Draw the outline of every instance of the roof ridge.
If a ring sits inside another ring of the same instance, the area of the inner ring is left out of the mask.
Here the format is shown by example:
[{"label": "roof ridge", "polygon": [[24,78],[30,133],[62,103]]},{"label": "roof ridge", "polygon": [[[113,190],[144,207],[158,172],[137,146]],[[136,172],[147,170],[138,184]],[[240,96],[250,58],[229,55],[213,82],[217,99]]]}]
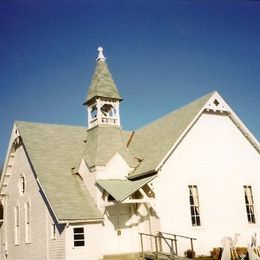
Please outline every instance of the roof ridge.
[{"label": "roof ridge", "polygon": [[36,125],[34,126],[38,125],[39,126],[41,125],[46,126],[50,126],[65,127],[82,128],[86,129],[87,131],[87,127],[76,125],[63,124],[51,123],[38,122],[26,121],[21,120],[17,120],[13,123],[20,125],[19,124]]},{"label": "roof ridge", "polygon": [[209,93],[188,103],[189,104],[184,105],[177,109],[170,112],[150,122],[135,130],[134,131],[134,132],[139,131],[156,123],[163,120],[169,116],[182,110],[185,108],[186,108],[193,105],[198,102],[203,101],[201,100],[205,99],[205,105],[208,100],[216,91],[213,91]]},{"label": "roof ridge", "polygon": [[132,141],[129,146],[131,152],[135,157],[143,159],[140,165],[131,173],[131,177],[138,176],[156,170],[158,166],[163,159],[172,148],[178,139],[185,131],[191,122],[197,117],[200,112],[205,106],[209,100],[215,92],[210,92],[209,94],[205,95],[186,105],[150,123],[135,131]]}]

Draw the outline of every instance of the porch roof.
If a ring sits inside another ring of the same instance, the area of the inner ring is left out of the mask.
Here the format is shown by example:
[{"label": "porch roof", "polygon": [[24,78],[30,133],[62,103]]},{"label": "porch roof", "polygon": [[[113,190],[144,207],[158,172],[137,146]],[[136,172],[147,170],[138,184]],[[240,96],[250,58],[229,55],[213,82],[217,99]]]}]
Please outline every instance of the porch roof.
[{"label": "porch roof", "polygon": [[99,186],[100,186],[112,196],[116,201],[121,202],[124,200],[133,193],[150,181],[155,177],[155,175],[137,180],[133,180],[125,179],[126,180],[118,179],[100,179],[96,181]]}]

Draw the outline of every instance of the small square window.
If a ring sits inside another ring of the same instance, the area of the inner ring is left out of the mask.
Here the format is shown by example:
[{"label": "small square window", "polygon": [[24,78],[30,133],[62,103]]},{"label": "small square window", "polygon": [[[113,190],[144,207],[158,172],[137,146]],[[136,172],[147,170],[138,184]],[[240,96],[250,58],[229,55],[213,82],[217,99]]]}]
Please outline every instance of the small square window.
[{"label": "small square window", "polygon": [[77,228],[73,228],[74,244],[75,247],[80,247],[85,246],[85,238],[84,229],[83,227],[79,227]]}]

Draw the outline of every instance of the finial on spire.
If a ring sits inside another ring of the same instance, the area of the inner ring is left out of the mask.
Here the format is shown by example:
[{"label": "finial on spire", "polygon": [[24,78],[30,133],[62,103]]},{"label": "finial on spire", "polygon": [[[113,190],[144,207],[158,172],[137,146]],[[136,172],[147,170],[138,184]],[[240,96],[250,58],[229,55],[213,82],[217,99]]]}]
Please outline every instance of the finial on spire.
[{"label": "finial on spire", "polygon": [[103,54],[103,49],[104,48],[100,47],[97,49],[99,53],[98,54],[98,59],[97,57],[96,61],[100,60],[105,61],[106,59]]}]

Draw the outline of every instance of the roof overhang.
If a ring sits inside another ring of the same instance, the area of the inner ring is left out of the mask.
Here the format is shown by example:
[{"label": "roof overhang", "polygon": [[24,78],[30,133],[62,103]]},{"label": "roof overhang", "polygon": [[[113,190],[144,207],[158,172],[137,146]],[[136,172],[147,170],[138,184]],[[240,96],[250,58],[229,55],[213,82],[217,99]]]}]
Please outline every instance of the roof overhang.
[{"label": "roof overhang", "polygon": [[96,181],[97,184],[107,192],[118,202],[122,202],[131,195],[156,177],[156,175],[155,175],[136,180],[124,179],[126,180],[114,179],[100,179]]},{"label": "roof overhang", "polygon": [[176,141],[173,145],[171,149],[169,151],[160,162],[156,168],[157,169],[154,170],[159,171],[183,139],[191,129],[204,112],[207,112],[220,113],[227,116],[233,121],[236,126],[241,132],[248,140],[257,152],[260,153],[260,148],[258,140],[256,139],[250,131],[245,125],[231,108],[225,101],[217,91],[214,91],[214,92],[206,103],[200,110],[190,123]]},{"label": "roof overhang", "polygon": [[103,221],[105,219],[101,218],[96,218],[94,219],[66,219],[58,220],[58,223],[63,224],[72,224],[76,223],[74,224],[79,223],[98,223]]}]

